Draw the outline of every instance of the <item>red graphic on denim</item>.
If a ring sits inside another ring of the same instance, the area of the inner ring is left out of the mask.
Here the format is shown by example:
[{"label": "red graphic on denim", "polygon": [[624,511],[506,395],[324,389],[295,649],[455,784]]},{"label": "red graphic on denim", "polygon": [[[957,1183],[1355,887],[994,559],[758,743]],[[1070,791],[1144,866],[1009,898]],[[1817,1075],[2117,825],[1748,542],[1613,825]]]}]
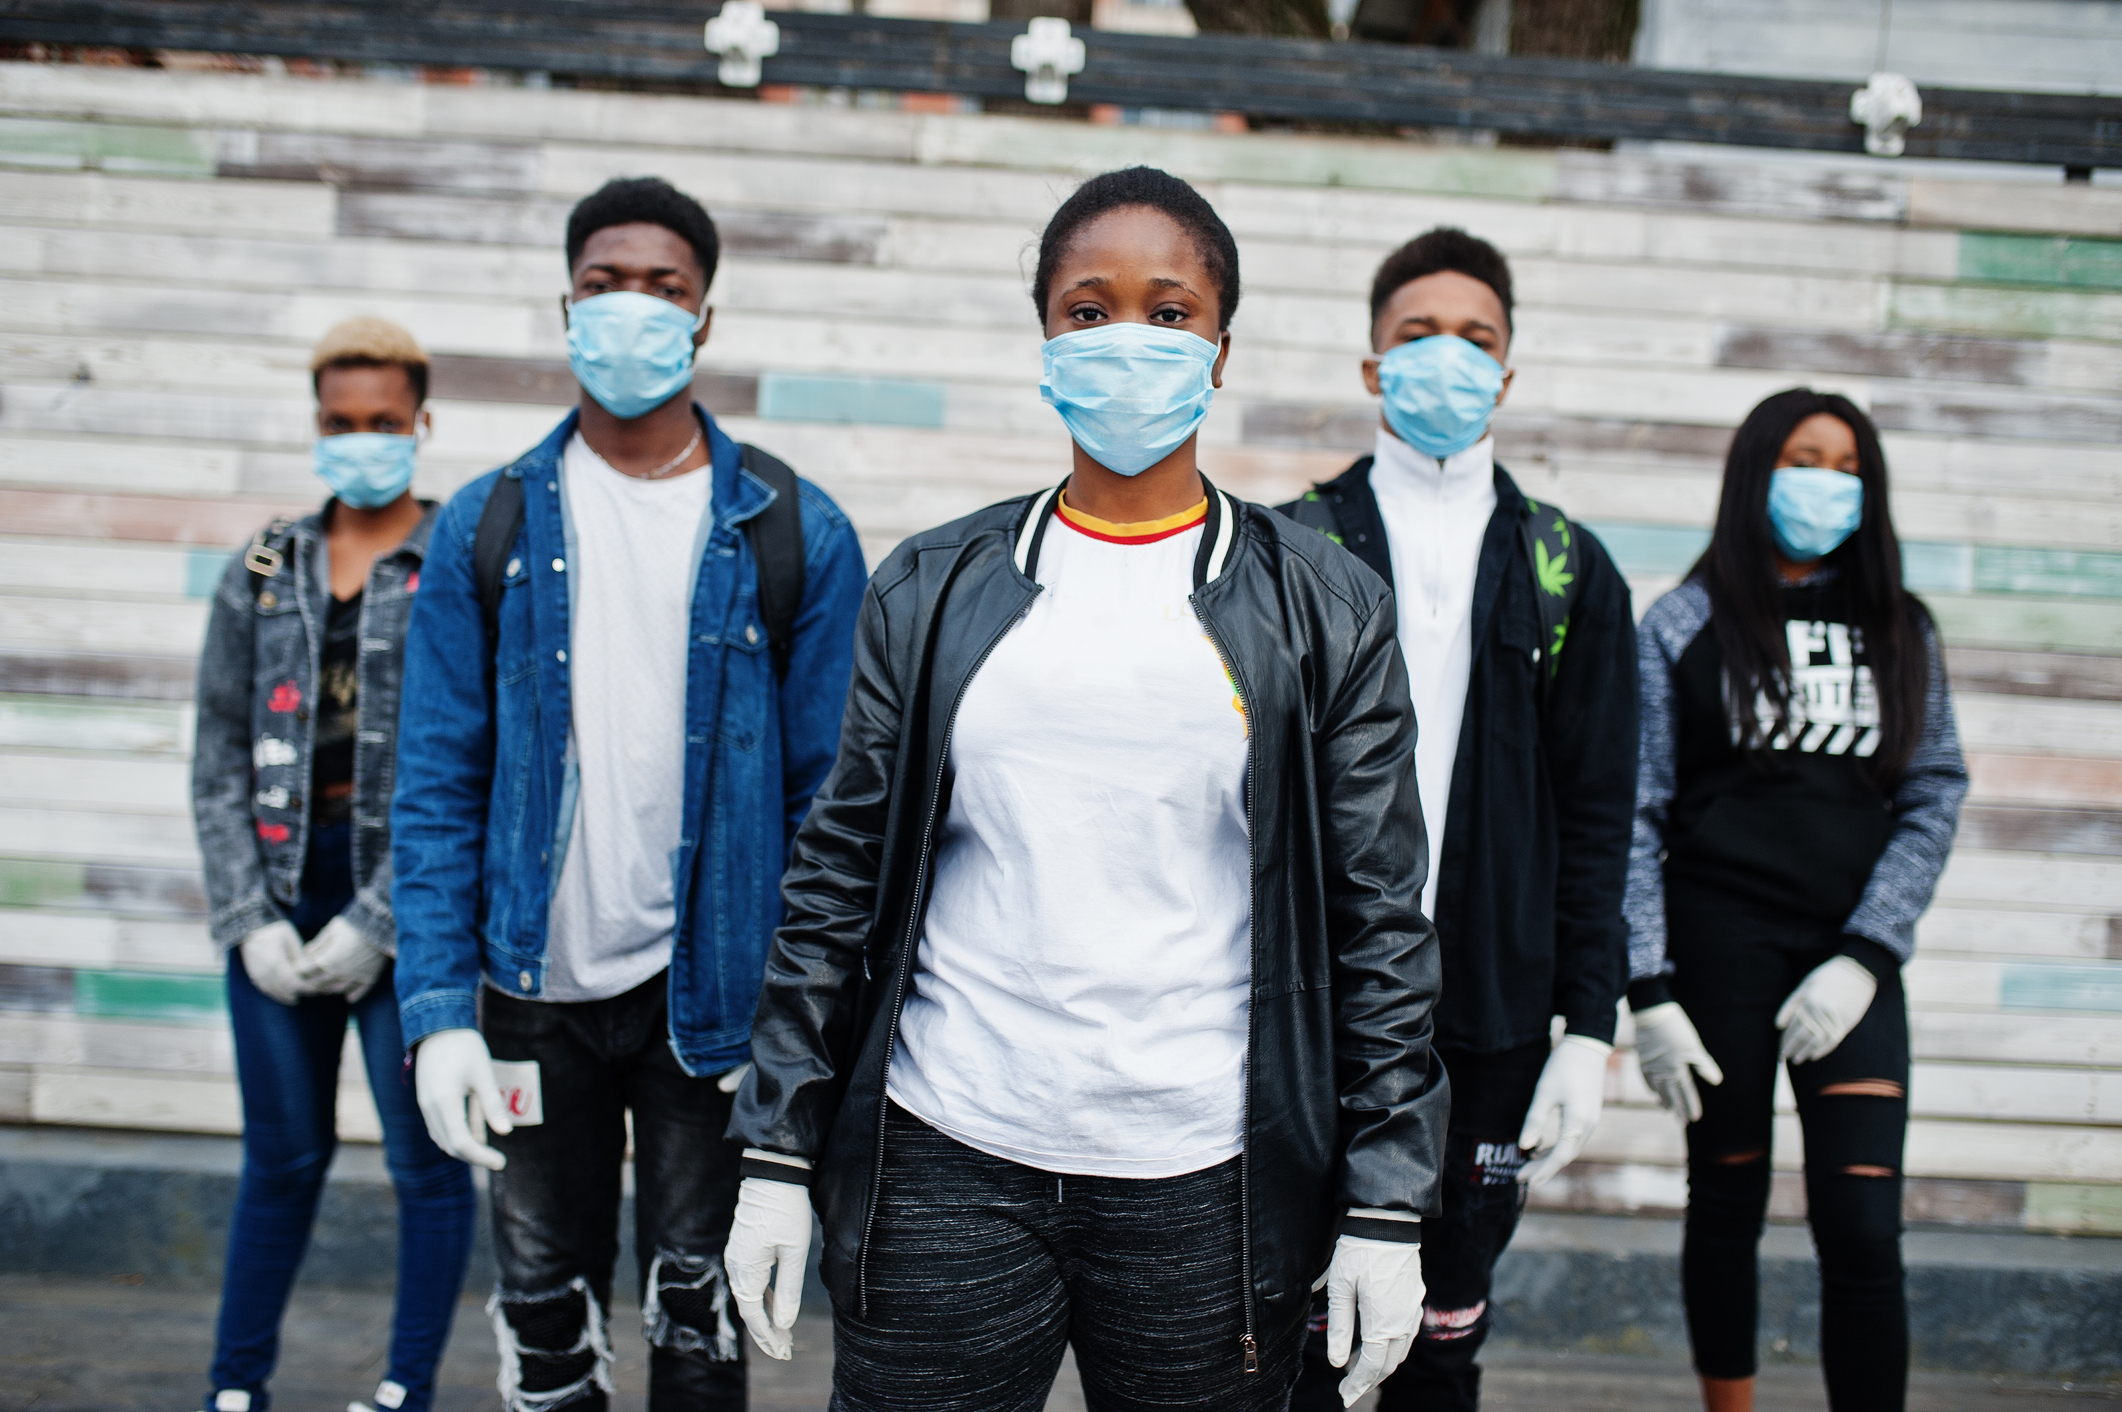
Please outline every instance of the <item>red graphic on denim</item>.
[{"label": "red graphic on denim", "polygon": [[420,576],[419,572],[415,571],[408,577],[405,587],[405,592],[410,595],[418,591]]},{"label": "red graphic on denim", "polygon": [[287,842],[291,836],[290,827],[284,824],[259,822],[256,827],[258,835],[265,843],[280,844]]},{"label": "red graphic on denim", "polygon": [[1484,1300],[1469,1308],[1441,1310],[1425,1306],[1423,1313],[1421,1336],[1434,1341],[1448,1341],[1467,1337],[1472,1333],[1487,1308]]},{"label": "red graphic on denim", "polygon": [[267,709],[274,713],[286,713],[295,711],[301,703],[302,697],[300,690],[294,681],[290,680],[275,687],[268,698]]}]

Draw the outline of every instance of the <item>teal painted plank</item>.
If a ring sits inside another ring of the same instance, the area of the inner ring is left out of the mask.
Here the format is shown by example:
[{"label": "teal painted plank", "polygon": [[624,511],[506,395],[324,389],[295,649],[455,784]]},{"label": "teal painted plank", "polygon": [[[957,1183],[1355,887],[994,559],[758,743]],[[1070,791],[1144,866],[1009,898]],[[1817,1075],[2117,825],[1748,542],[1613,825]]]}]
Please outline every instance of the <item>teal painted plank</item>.
[{"label": "teal painted plank", "polygon": [[1972,589],[1979,592],[2122,598],[2122,554],[2003,546],[1979,546],[1974,549]]},{"label": "teal painted plank", "polygon": [[2099,1010],[2122,1012],[2122,965],[2078,966],[2005,964],[2000,969],[2000,1004],[2007,1008]]},{"label": "teal painted plank", "polygon": [[1699,528],[1598,521],[1585,521],[1585,525],[1604,546],[1624,575],[1683,575],[1700,556],[1709,541],[1709,530]]},{"label": "teal painted plank", "polygon": [[214,1021],[224,1013],[224,982],[222,976],[120,971],[76,970],[74,1012],[84,1017],[173,1021]]},{"label": "teal painted plank", "polygon": [[1965,543],[1904,541],[1902,545],[1904,584],[1910,590],[1921,593],[1967,593],[1974,590],[1976,554],[1972,546]]},{"label": "teal painted plank", "polygon": [[1891,291],[1888,320],[1889,329],[1964,333],[2012,338],[2071,338],[2112,342],[2122,338],[2122,295],[2090,291],[1932,284],[1896,284]]},{"label": "teal painted plank", "polygon": [[217,172],[213,134],[198,130],[95,123],[77,123],[22,119],[0,119],[0,165],[211,177]]},{"label": "teal painted plank", "polygon": [[2007,595],[1986,596],[1936,593],[1925,596],[1947,645],[1996,647],[2025,651],[2054,651],[2122,655],[2122,604],[2094,600]]},{"label": "teal painted plank", "polygon": [[221,549],[192,549],[187,556],[185,596],[196,599],[211,598],[229,563],[229,552]]},{"label": "teal painted plank", "polygon": [[878,378],[817,376],[767,372],[759,380],[758,415],[768,420],[877,424],[940,429],[944,425],[945,389],[940,385]]},{"label": "teal painted plank", "polygon": [[1959,236],[1958,271],[1961,280],[2001,283],[2039,284],[2092,289],[2122,289],[2122,241],[2080,238],[1964,232]]}]

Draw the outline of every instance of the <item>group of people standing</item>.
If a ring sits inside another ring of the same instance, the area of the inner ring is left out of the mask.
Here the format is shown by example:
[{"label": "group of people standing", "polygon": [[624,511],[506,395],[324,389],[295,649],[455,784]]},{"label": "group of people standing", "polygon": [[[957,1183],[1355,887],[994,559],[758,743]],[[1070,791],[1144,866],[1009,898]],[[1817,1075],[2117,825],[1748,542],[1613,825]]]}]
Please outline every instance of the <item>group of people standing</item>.
[{"label": "group of people standing", "polygon": [[500,1389],[511,1412],[597,1412],[612,1394],[609,1322],[627,1156],[652,1409],[742,1408],[747,1346],[788,1358],[816,1226],[834,1322],[834,1409],[1037,1412],[1070,1346],[1094,1409],[1233,1408],[1476,1408],[1493,1273],[1532,1186],[1568,1165],[1598,1122],[1624,996],[1646,1080],[1688,1127],[1685,1307],[1710,1412],[1750,1408],[1774,1082],[1787,1061],[1805,1129],[1807,1199],[1822,1263],[1823,1370],[1836,1409],[1901,1407],[1908,1349],[1898,1236],[1909,1039],[1900,979],[1966,791],[1937,635],[1902,581],[1878,436],[1851,402],[1801,389],[1766,400],[1734,435],[1715,530],[1700,564],[1635,626],[1627,585],[1593,534],[1522,491],[1496,459],[1489,422],[1508,391],[1515,311],[1505,258],[1462,230],[1419,235],[1378,269],[1362,376],[1382,408],[1373,454],[1279,511],[1237,500],[1201,474],[1196,434],[1222,381],[1240,289],[1238,245],[1206,200],[1179,178],[1137,167],[1084,182],[1046,226],[1030,295],[1044,335],[1042,391],[1073,441],[1061,482],[909,538],[871,575],[841,509],[766,451],[734,442],[689,395],[719,248],[707,211],[658,179],[612,181],[569,217],[567,346],[582,398],[542,444],[436,506],[413,496],[428,360],[405,331],[370,318],[337,327],[314,352],[322,509],[260,529],[218,584],[201,669],[194,802],[244,1091],[245,1151],[207,1409],[266,1412],[281,1319],[333,1152],[336,1072],[349,1014],[357,1022],[400,1210],[399,1292],[385,1379],[356,1409],[426,1410],[474,1237],[473,1164],[490,1172]]}]

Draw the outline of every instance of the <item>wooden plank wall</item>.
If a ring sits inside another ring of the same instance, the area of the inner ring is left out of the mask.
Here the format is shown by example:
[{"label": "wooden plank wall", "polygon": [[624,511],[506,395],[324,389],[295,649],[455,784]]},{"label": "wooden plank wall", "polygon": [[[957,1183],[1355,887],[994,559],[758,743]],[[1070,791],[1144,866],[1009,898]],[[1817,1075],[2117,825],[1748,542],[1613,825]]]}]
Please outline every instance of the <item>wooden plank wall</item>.
[{"label": "wooden plank wall", "polygon": [[[612,174],[663,173],[710,204],[727,240],[699,392],[736,433],[781,453],[841,498],[874,560],[905,534],[1060,475],[1067,442],[1036,394],[1039,335],[1025,290],[1036,231],[1081,174],[1139,160],[1199,181],[1241,239],[1246,290],[1226,386],[1206,427],[1208,470],[1250,497],[1285,496],[1367,446],[1373,417],[1357,378],[1370,270],[1391,245],[1439,221],[1462,224],[1507,248],[1520,280],[1519,377],[1498,435],[1520,481],[1601,530],[1646,605],[1700,550],[1729,428],[1762,395],[1803,381],[1848,392],[1885,427],[1911,572],[1944,623],[1976,792],[1910,979],[1917,1053],[1910,1216],[2044,1229],[2122,1231],[2122,240],[2122,193],[1926,176],[1919,168],[1680,162],[1639,155],[1430,148],[1408,142],[1099,128],[1059,121],[641,96],[0,64],[0,1119],[228,1132],[237,1121],[215,958],[205,939],[186,795],[192,665],[210,585],[226,553],[268,513],[309,503],[307,346],[336,319],[369,311],[405,321],[437,356],[435,424],[421,489],[438,496],[537,440],[573,394],[561,354],[559,233],[568,204]],[[1598,1210],[1668,1210],[1680,1202],[1679,1138],[1623,1049],[1612,1068],[1613,1105],[1584,1162],[1542,1200]],[[347,1065],[348,1131],[374,1132],[353,1064]],[[1786,1122],[1776,1160],[1789,1173],[1800,1153]]]}]

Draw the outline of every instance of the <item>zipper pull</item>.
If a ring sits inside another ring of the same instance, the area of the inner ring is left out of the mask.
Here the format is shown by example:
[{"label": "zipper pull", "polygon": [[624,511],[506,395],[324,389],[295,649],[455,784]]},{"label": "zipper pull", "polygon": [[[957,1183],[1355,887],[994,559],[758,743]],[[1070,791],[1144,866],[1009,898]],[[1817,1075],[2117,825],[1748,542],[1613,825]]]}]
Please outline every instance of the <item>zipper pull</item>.
[{"label": "zipper pull", "polygon": [[1254,1335],[1248,1333],[1241,1336],[1242,1364],[1243,1372],[1248,1375],[1255,1374],[1259,1371],[1259,1359],[1257,1345]]}]

